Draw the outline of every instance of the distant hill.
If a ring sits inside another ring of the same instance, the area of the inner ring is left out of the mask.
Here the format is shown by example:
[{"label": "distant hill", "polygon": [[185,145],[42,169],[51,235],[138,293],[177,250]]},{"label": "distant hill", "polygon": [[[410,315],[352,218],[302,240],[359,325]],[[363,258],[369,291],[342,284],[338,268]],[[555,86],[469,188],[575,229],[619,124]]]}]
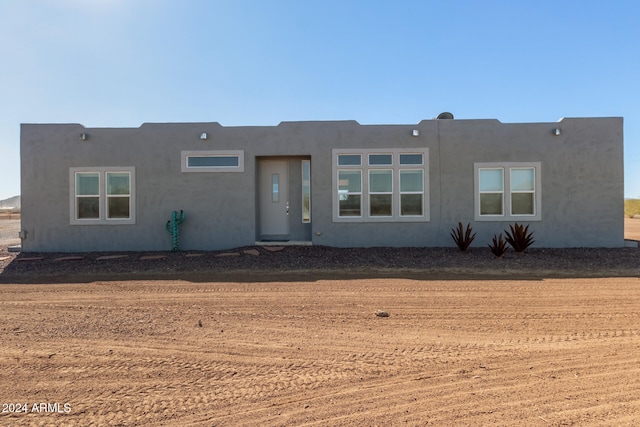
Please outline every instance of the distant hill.
[{"label": "distant hill", "polygon": [[0,200],[0,208],[15,208],[19,210],[21,207],[21,198],[19,195],[4,200]]}]

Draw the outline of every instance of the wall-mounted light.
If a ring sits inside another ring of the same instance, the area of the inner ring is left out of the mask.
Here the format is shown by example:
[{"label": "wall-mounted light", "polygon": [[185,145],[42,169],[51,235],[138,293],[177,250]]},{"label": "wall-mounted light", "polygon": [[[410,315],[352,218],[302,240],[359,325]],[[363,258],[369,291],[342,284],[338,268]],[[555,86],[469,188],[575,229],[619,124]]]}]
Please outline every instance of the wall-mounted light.
[{"label": "wall-mounted light", "polygon": [[419,136],[419,131],[418,129],[414,129],[412,132],[412,136],[417,137]]},{"label": "wall-mounted light", "polygon": [[84,141],[88,140],[89,136],[87,133],[81,133],[80,136],[80,140]]},{"label": "wall-mounted light", "polygon": [[558,136],[562,135],[560,134],[562,133],[560,128],[555,128],[553,131],[553,135]]},{"label": "wall-mounted light", "polygon": [[209,137],[208,136],[206,132],[202,132],[204,133],[201,133],[200,138],[201,140],[205,140]]}]

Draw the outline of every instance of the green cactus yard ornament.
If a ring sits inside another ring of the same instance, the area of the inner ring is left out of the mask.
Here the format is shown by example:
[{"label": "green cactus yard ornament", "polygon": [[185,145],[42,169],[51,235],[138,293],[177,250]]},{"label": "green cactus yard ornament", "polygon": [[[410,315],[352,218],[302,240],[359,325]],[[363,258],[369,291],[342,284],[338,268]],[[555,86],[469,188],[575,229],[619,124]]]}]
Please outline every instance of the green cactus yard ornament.
[{"label": "green cactus yard ornament", "polygon": [[179,215],[177,211],[173,211],[172,214],[171,220],[166,222],[166,229],[172,237],[172,251],[177,252],[179,251],[179,226],[183,223],[184,219],[184,213],[181,209]]}]

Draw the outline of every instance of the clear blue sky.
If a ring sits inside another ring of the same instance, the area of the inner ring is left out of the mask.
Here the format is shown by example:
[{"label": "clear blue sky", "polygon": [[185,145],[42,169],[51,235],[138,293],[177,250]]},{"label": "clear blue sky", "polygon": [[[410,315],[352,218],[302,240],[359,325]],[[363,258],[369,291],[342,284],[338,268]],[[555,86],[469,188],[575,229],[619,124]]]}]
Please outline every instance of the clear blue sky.
[{"label": "clear blue sky", "polygon": [[363,124],[378,123],[412,124],[451,110],[457,119],[495,118],[505,122],[553,122],[563,117],[622,116],[625,120],[625,197],[640,197],[640,1],[545,0],[407,1],[339,0],[0,0],[0,200],[19,193],[19,123],[80,123],[89,127],[137,127],[144,122],[218,121],[223,125],[275,125],[282,121],[313,120],[356,120]]}]

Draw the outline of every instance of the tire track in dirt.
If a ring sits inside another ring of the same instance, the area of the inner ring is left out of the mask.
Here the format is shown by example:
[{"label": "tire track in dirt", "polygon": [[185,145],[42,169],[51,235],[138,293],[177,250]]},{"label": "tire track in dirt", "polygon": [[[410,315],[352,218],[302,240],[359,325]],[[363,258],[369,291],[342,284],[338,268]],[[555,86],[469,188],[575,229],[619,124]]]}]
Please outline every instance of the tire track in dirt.
[{"label": "tire track in dirt", "polygon": [[[640,407],[640,372],[638,366],[640,289],[620,278],[612,281],[474,282],[425,282],[382,280],[247,285],[172,283],[117,283],[28,287],[24,295],[9,286],[0,306],[8,321],[1,327],[0,392],[13,398],[70,400],[74,409],[68,416],[0,416],[0,425],[8,419],[16,425],[248,425],[449,425],[454,424],[477,425],[632,425]],[[377,308],[388,309],[392,316],[383,320],[374,316]]]},{"label": "tire track in dirt", "polygon": [[[287,421],[293,424],[309,422],[304,416],[307,408],[331,407],[331,411],[320,416],[317,409],[314,415],[320,419],[319,424],[341,425],[342,421],[349,425],[354,425],[371,418],[352,412],[351,407],[374,407],[385,402],[384,406],[394,408],[384,416],[391,420],[409,422],[418,414],[424,414],[416,419],[427,419],[436,425],[465,417],[467,423],[476,416],[488,420],[490,415],[504,419],[520,419],[526,425],[542,424],[539,414],[560,420],[572,412],[590,411],[593,416],[605,410],[610,422],[615,416],[615,411],[611,411],[611,404],[596,408],[597,396],[571,408],[553,407],[553,401],[544,391],[532,399],[530,390],[550,380],[560,384],[564,381],[570,383],[574,375],[567,376],[567,380],[560,379],[565,373],[561,370],[549,371],[548,378],[544,379],[540,372],[527,378],[522,376],[523,367],[516,365],[508,368],[505,382],[505,369],[500,370],[501,381],[496,385],[490,369],[476,367],[476,371],[453,371],[425,377],[411,375],[395,376],[394,380],[372,381],[353,388],[280,403],[286,405],[297,404],[297,411],[287,410]],[[626,375],[626,361],[616,366],[607,364],[576,366],[579,370],[587,366],[597,370],[608,369],[607,374],[584,375],[587,380],[598,379],[599,376]],[[599,389],[598,393],[609,393],[617,398],[624,397],[621,401],[637,406],[637,397],[614,388]],[[525,394],[525,399],[512,399],[507,403],[494,400],[494,407],[487,409],[487,399],[494,395],[506,395],[517,396]],[[572,393],[560,398],[560,403],[572,401],[583,392],[569,385],[561,385],[560,389]],[[286,425],[272,422],[277,418],[270,417],[268,408],[258,410],[266,415],[261,420],[270,425]],[[235,421],[230,417],[223,420],[233,425]],[[466,393],[467,401],[460,402],[460,397]],[[371,396],[370,390],[375,390],[380,396]],[[635,380],[629,387],[637,387],[639,381]],[[637,378],[637,368],[629,373]],[[338,401],[349,402],[339,406]],[[473,400],[473,404],[469,404],[468,399]],[[257,416],[254,410],[253,417]]]}]

